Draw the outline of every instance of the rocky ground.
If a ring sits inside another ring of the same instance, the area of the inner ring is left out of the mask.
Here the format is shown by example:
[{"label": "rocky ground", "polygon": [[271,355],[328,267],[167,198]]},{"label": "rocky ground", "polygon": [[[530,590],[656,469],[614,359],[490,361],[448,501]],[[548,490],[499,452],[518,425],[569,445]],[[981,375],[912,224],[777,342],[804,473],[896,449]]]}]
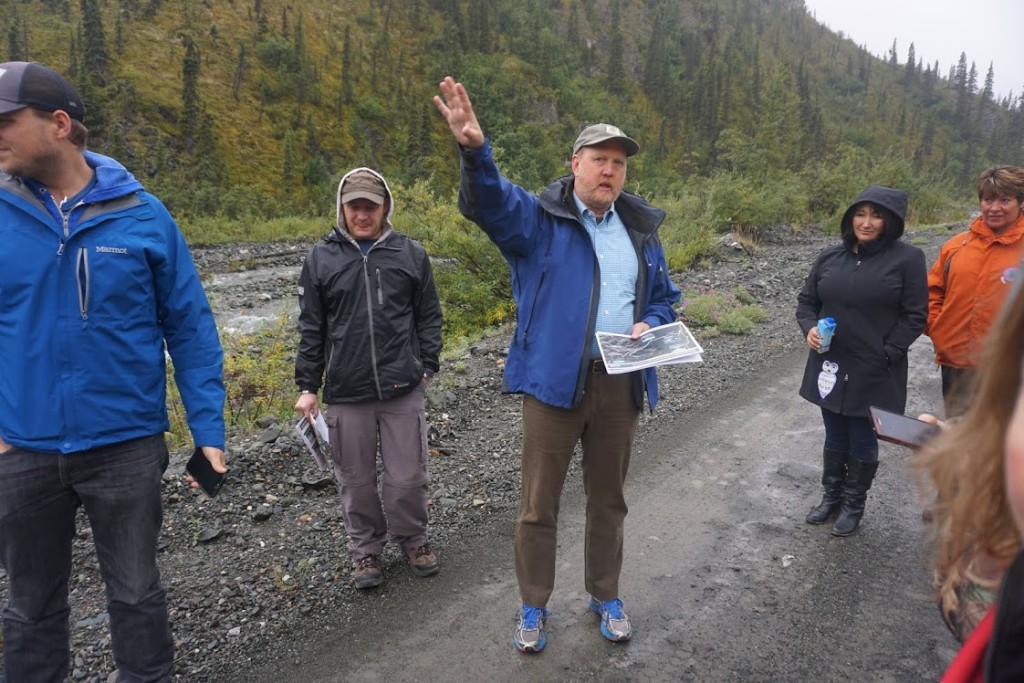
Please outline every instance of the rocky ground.
[{"label": "rocky ground", "polygon": [[[265,661],[300,627],[328,614],[337,620],[359,597],[351,584],[344,529],[330,475],[318,471],[288,423],[266,420],[258,432],[229,436],[230,480],[215,500],[190,490],[180,479],[187,452],[174,453],[164,481],[165,518],[159,560],[168,596],[178,655],[178,681],[215,681]],[[432,544],[442,558],[465,538],[486,534],[490,525],[513,518],[517,505],[520,398],[500,394],[501,374],[509,332],[505,328],[446,358],[429,391]],[[817,251],[835,239],[810,230],[798,234],[780,230],[757,249],[745,249],[725,239],[703,266],[673,275],[679,286],[729,291],[738,286],[746,288],[770,316],[750,334],[707,336],[694,329],[705,350],[704,363],[661,371],[662,401],[655,416],[644,416],[640,433],[709,403],[718,392],[743,383],[785,350],[803,344],[793,318],[796,294]],[[110,649],[103,590],[87,520],[80,516],[74,547],[75,563],[71,581],[73,680],[116,681]],[[308,244],[237,245],[193,250],[205,280],[216,273],[279,268],[288,272],[300,264]],[[237,288],[219,291],[214,305],[219,315],[294,296],[294,277],[268,277],[253,282],[239,277]],[[909,232],[905,239],[924,248],[931,263],[948,230],[929,229]],[[408,572],[398,549],[388,546],[384,559],[388,573]],[[6,600],[6,585],[0,570],[0,600]]]}]

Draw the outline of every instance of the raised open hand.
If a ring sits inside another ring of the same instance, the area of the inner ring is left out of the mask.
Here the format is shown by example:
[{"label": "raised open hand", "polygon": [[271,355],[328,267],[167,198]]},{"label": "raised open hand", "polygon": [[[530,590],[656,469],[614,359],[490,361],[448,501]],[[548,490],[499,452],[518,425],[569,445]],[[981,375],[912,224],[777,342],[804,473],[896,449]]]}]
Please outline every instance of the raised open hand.
[{"label": "raised open hand", "polygon": [[438,109],[445,118],[455,138],[460,145],[468,149],[477,149],[483,146],[485,138],[479,123],[473,110],[472,104],[464,86],[448,76],[438,85],[442,96],[434,96],[433,100]]}]

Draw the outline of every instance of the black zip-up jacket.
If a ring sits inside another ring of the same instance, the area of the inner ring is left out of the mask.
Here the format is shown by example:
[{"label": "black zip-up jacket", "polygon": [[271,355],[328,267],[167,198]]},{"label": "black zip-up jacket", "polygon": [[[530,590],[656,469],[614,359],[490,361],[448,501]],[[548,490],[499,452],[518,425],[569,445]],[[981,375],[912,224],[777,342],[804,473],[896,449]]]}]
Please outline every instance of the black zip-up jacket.
[{"label": "black zip-up jacket", "polygon": [[300,342],[296,362],[295,379],[300,390],[317,391],[323,383],[323,401],[328,404],[386,400],[406,394],[440,367],[442,313],[429,259],[421,244],[387,227],[384,235],[363,255],[357,242],[337,227],[309,251],[300,276]]},{"label": "black zip-up jacket", "polygon": [[[796,317],[805,338],[820,318],[834,317],[837,325],[829,350],[821,355],[812,349],[808,356],[800,392],[803,398],[837,413],[852,416],[867,416],[872,405],[900,413],[905,409],[908,372],[907,351],[923,330],[928,316],[927,270],[923,250],[902,242],[907,196],[900,191],[873,185],[866,190],[848,210],[842,222],[843,243],[822,249],[798,297]],[[887,227],[878,239],[860,244],[856,253],[851,248],[857,242],[850,225],[853,210],[863,202],[870,202],[890,212]]]}]

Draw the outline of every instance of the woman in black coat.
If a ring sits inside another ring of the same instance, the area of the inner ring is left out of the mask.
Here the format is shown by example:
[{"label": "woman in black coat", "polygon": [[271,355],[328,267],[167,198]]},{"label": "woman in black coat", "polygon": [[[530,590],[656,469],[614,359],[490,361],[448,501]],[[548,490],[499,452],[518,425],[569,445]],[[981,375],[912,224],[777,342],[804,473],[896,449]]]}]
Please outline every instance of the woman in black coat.
[{"label": "woman in black coat", "polygon": [[[796,316],[810,351],[799,395],[821,407],[825,431],[823,484],[825,491],[820,504],[812,509],[806,520],[810,524],[824,523],[840,510],[831,534],[844,537],[855,532],[863,515],[866,496],[878,467],[878,443],[869,416],[869,405],[900,413],[905,409],[908,367],[907,350],[925,327],[928,306],[927,275],[924,252],[901,241],[907,207],[907,194],[900,190],[873,185],[865,189],[845,213],[841,223],[842,243],[822,249],[799,295]],[[821,340],[817,326],[818,319],[833,317],[837,325],[829,349],[820,354]]]}]

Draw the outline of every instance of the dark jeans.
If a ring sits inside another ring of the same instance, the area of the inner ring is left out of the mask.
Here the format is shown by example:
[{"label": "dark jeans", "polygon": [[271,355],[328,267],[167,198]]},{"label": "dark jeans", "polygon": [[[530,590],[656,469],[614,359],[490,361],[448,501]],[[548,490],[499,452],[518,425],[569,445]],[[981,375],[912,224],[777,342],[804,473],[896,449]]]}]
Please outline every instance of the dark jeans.
[{"label": "dark jeans", "polygon": [[876,461],[878,457],[878,441],[869,417],[845,416],[823,408],[821,409],[826,435],[824,447],[831,450],[849,454],[852,458],[863,461]]},{"label": "dark jeans", "polygon": [[0,454],[0,559],[9,579],[9,601],[3,613],[5,671],[8,683],[66,681],[69,668],[69,615],[68,594],[76,511],[81,504],[89,519],[106,592],[114,658],[121,682],[169,681],[173,670],[173,643],[168,622],[166,599],[156,564],[156,543],[162,521],[161,478],[169,459],[162,434],[68,455],[41,453],[18,448]]}]

